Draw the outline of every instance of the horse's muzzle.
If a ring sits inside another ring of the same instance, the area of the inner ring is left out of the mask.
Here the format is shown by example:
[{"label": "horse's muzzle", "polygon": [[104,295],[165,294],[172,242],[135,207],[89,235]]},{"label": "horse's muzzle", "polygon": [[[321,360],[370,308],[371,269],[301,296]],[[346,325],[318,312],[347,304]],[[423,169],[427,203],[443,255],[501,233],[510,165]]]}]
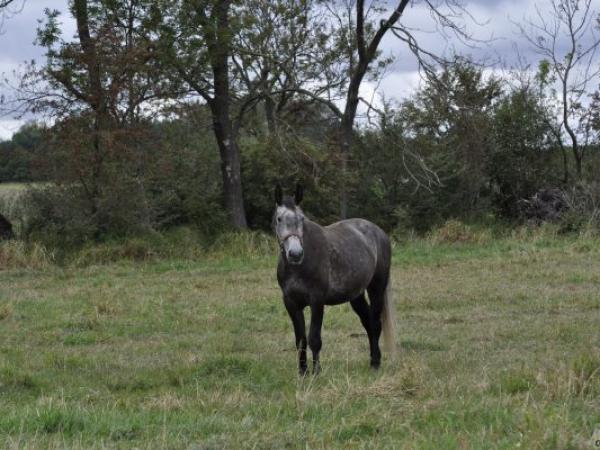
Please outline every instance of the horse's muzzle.
[{"label": "horse's muzzle", "polygon": [[289,263],[297,265],[302,263],[304,256],[304,252],[301,238],[297,235],[288,235],[280,244],[286,258]]},{"label": "horse's muzzle", "polygon": [[287,258],[289,263],[292,264],[301,264],[303,260],[304,256],[304,252],[302,248],[298,248],[300,249],[290,249],[287,253]]}]

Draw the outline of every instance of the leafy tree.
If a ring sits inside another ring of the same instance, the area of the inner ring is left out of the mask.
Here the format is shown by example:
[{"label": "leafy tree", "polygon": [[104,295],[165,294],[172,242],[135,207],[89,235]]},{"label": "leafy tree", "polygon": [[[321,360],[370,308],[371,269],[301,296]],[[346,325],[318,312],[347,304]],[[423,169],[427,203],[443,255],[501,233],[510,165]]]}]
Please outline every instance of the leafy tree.
[{"label": "leafy tree", "polygon": [[502,215],[513,218],[519,215],[518,201],[531,197],[542,188],[554,186],[558,179],[553,162],[557,142],[547,126],[548,120],[545,116],[550,113],[544,109],[536,91],[525,86],[510,92],[500,100],[494,109],[493,126],[493,142],[487,163],[487,170],[492,186],[494,204]]},{"label": "leafy tree", "polygon": [[[146,145],[153,142],[147,124],[157,112],[157,102],[165,97],[155,62],[154,9],[155,3],[148,0],[74,0],[70,5],[70,13],[76,22],[76,34],[72,40],[62,36],[59,11],[46,10],[46,19],[38,30],[37,43],[46,49],[46,63],[40,67],[33,63],[27,67],[12,103],[19,112],[44,113],[54,118],[56,123],[49,143],[50,153],[46,161],[46,172],[51,180],[69,192],[68,198],[77,198],[77,206],[85,209],[84,216],[97,237],[113,223],[121,223],[122,229],[132,225],[131,221],[122,222],[117,213],[132,213],[146,225],[150,223],[150,212],[146,206],[147,189],[143,181],[143,174],[146,169]],[[132,202],[129,206],[115,208],[124,192],[128,192]]]},{"label": "leafy tree", "polygon": [[446,217],[453,215],[464,215],[482,210],[489,193],[489,186],[486,170],[486,163],[491,145],[492,113],[494,105],[501,93],[500,80],[494,77],[484,78],[483,71],[464,60],[459,59],[453,64],[447,65],[437,80],[427,83],[410,101],[406,102],[399,113],[403,132],[410,138],[411,146],[417,154],[427,162],[427,166],[439,177],[439,186],[432,186],[431,190],[423,192],[421,199],[424,203],[431,205],[425,210],[435,210],[435,216]]},{"label": "leafy tree", "polygon": [[46,148],[45,142],[45,129],[41,126],[35,123],[28,123],[23,126],[13,135],[12,139],[8,141],[0,142],[0,182],[19,182],[36,181],[44,178],[37,168],[37,163],[46,156],[45,152]]},{"label": "leafy tree", "polygon": [[233,50],[232,40],[239,25],[234,9],[238,3],[230,0],[193,0],[187,1],[169,0],[160,4],[163,15],[160,29],[162,54],[165,70],[172,69],[169,78],[182,87],[183,92],[192,92],[201,97],[209,107],[212,114],[213,128],[221,159],[221,169],[226,209],[229,213],[231,225],[238,229],[245,229],[247,225],[242,192],[240,152],[238,140],[238,127],[233,119],[232,105],[235,94],[231,85],[231,67],[230,62]]}]

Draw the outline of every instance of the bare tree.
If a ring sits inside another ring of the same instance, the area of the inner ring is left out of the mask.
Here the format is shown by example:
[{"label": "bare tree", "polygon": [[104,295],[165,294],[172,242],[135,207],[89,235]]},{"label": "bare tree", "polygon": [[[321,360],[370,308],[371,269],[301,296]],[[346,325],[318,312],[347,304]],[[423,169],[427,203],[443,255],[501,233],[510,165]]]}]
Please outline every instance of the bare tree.
[{"label": "bare tree", "polygon": [[25,2],[24,0],[0,0],[0,34],[2,31],[2,27],[6,19],[19,12],[23,9]]},{"label": "bare tree", "polygon": [[[600,58],[596,55],[600,44],[600,38],[593,29],[600,16],[591,8],[592,0],[549,0],[550,17],[537,7],[535,18],[526,19],[523,24],[518,24],[521,33],[536,52],[544,58],[540,65],[540,81],[543,87],[550,89],[549,106],[555,106],[559,118],[552,131],[564,153],[569,145],[575,163],[576,175],[580,179],[582,175],[582,164],[592,142],[591,123],[591,109],[585,106],[586,98],[590,93],[588,87],[600,74]],[[565,167],[565,182],[568,178],[568,171]],[[558,87],[555,96],[555,83]]]}]

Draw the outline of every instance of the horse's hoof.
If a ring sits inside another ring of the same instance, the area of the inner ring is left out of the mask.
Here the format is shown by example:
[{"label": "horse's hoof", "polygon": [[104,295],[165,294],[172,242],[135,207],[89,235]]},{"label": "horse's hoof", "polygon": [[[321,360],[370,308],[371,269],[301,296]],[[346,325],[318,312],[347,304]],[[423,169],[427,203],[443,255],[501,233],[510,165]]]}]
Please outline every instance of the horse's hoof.
[{"label": "horse's hoof", "polygon": [[307,375],[308,371],[308,369],[306,368],[300,368],[299,371],[299,376],[301,377],[305,377]]},{"label": "horse's hoof", "polygon": [[381,364],[380,361],[371,361],[370,366],[373,370],[377,370],[380,369]]}]

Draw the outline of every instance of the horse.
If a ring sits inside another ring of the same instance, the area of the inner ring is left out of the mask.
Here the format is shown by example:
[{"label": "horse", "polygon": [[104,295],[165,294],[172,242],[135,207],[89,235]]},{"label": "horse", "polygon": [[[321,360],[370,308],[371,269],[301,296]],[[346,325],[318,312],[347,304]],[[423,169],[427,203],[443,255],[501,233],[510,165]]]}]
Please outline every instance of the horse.
[{"label": "horse", "polygon": [[[279,183],[275,189],[275,211],[273,217],[273,228],[279,243],[280,251],[277,268],[277,279],[283,295],[283,302],[293,324],[300,376],[307,374],[307,342],[313,354],[313,374],[319,373],[321,368],[319,357],[322,345],[321,331],[325,306],[336,305],[348,302],[359,318],[367,333],[370,346],[370,366],[375,369],[380,368],[381,360],[379,341],[382,330],[386,351],[394,352],[395,321],[391,293],[391,248],[390,239],[383,230],[373,223],[361,218],[342,220],[327,226],[322,226],[308,219],[299,206],[303,197],[303,187],[298,183],[294,196],[285,196]],[[305,307],[310,307],[311,316],[308,340],[306,336],[304,312]],[[365,292],[369,293],[369,304],[366,300]]]}]

